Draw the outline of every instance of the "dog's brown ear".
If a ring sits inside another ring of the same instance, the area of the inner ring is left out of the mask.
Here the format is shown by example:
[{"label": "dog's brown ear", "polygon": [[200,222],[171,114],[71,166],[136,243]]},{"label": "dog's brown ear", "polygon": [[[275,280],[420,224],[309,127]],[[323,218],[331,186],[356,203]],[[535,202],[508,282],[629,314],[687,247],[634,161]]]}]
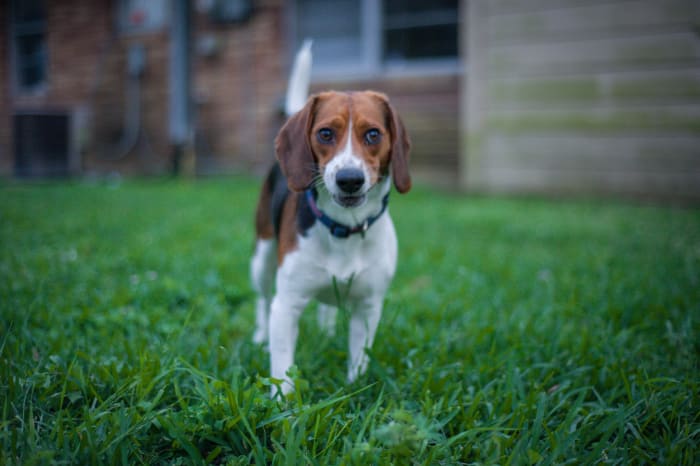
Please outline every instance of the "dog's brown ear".
[{"label": "dog's brown ear", "polygon": [[392,144],[391,167],[394,184],[397,190],[401,193],[406,193],[411,189],[412,183],[409,171],[409,160],[411,143],[402,121],[394,109],[391,106],[393,115],[393,129],[394,139]]},{"label": "dog's brown ear", "polygon": [[289,189],[295,192],[305,191],[312,183],[316,169],[316,162],[310,145],[309,136],[316,96],[310,98],[301,110],[289,118],[280,130],[275,140],[275,148],[280,167],[288,182]]},{"label": "dog's brown ear", "polygon": [[411,142],[404,125],[401,119],[386,95],[375,92],[376,97],[380,99],[385,106],[387,114],[387,120],[392,139],[390,162],[393,181],[398,192],[403,193],[408,192],[411,188],[412,183],[409,170],[409,161]]}]

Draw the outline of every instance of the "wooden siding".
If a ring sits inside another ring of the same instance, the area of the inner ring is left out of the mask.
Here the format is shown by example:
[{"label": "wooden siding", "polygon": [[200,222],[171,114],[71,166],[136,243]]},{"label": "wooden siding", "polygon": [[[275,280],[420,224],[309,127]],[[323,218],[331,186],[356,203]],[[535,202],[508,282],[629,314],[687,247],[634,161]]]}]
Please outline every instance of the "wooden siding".
[{"label": "wooden siding", "polygon": [[700,200],[700,2],[693,0],[592,0],[585,2],[570,0],[471,0],[465,14],[466,86],[463,119],[464,128],[462,184],[469,189],[500,192],[564,192],[594,194],[619,194],[658,198],[665,197]]}]

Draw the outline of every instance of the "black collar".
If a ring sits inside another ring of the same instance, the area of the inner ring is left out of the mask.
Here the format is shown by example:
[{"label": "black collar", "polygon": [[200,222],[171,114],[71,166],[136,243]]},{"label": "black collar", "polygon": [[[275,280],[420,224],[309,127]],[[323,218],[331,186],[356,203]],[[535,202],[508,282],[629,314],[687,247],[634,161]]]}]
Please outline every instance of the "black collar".
[{"label": "black collar", "polygon": [[343,239],[348,237],[353,234],[360,233],[364,238],[364,234],[368,229],[384,212],[388,206],[389,194],[387,193],[382,199],[382,207],[379,213],[373,216],[368,217],[364,222],[355,226],[348,226],[334,220],[320,210],[316,203],[316,193],[315,189],[311,188],[306,190],[305,195],[310,208],[315,217],[324,225],[328,228],[332,236]]}]

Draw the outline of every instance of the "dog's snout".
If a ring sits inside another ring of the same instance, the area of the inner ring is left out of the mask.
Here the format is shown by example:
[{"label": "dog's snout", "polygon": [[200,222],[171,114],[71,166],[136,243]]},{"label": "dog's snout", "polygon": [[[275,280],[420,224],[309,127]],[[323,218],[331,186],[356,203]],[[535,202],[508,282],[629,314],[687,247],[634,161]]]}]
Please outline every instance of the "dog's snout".
[{"label": "dog's snout", "polygon": [[356,168],[343,168],[336,173],[336,184],[342,191],[348,194],[356,193],[363,186],[365,179],[363,171]]}]

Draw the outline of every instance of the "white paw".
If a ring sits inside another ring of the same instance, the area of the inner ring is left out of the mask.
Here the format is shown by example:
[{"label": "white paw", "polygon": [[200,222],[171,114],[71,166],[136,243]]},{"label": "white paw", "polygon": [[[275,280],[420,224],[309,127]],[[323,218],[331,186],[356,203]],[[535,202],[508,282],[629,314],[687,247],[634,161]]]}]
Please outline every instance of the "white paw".
[{"label": "white paw", "polygon": [[318,307],[317,321],[320,328],[326,336],[331,337],[335,336],[336,332],[336,327],[337,313],[338,311],[336,307],[323,304],[319,304]]},{"label": "white paw", "polygon": [[286,377],[285,377],[279,387],[275,385],[272,386],[270,392],[270,397],[274,399],[276,397],[281,394],[283,398],[287,395],[294,392],[294,384],[292,380]]},{"label": "white paw", "polygon": [[255,331],[252,339],[255,344],[259,344],[261,345],[267,343],[268,339],[267,331],[264,329],[257,328]]},{"label": "white paw", "polygon": [[355,366],[348,369],[347,378],[347,384],[351,384],[357,380],[361,375],[363,375],[366,370],[367,364],[368,362],[365,358],[360,365]]}]

